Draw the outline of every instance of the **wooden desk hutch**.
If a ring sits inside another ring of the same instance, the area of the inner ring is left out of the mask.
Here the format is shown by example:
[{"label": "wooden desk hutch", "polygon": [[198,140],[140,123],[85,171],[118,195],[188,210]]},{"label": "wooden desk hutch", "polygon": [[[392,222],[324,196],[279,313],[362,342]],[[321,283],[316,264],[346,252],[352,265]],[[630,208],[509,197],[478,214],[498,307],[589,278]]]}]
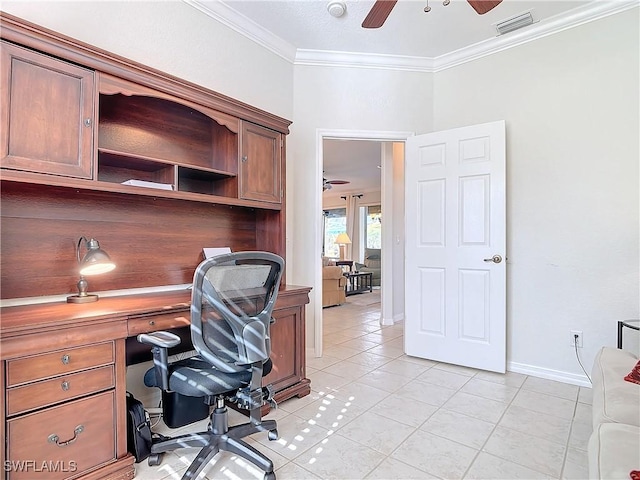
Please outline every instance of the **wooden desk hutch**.
[{"label": "wooden desk hutch", "polygon": [[[233,250],[266,250],[285,256],[285,139],[291,122],[230,98],[0,12],[1,54],[0,126],[1,208],[1,296],[3,300],[74,294],[78,277],[75,247],[80,236],[97,238],[117,265],[116,271],[89,278],[90,291],[108,291],[190,284],[204,247],[230,246]],[[147,331],[187,326],[190,291],[178,290],[102,297],[97,303],[69,304],[64,301],[4,307],[0,310],[0,382],[1,386],[0,454],[6,479],[37,478],[129,479],[134,476],[133,457],[126,452],[126,339]],[[305,306],[310,288],[287,285],[285,280],[278,297],[272,334],[274,369],[264,382],[274,384],[278,401],[310,393],[309,380],[305,378]],[[125,184],[129,179],[171,185],[167,190]]]}]

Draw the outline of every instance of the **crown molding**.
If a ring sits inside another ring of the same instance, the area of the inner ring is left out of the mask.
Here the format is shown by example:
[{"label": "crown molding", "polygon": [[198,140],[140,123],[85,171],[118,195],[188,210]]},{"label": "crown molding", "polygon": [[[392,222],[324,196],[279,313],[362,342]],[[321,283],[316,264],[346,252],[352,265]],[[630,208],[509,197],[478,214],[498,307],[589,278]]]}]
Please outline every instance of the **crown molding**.
[{"label": "crown molding", "polygon": [[296,53],[296,47],[270,32],[250,19],[228,6],[227,4],[221,1],[211,1],[204,3],[199,0],[181,0],[185,3],[214,19],[251,40],[275,54],[294,64]]},{"label": "crown molding", "polygon": [[385,69],[434,73],[493,54],[593,21],[640,6],[640,0],[621,0],[593,1],[588,4],[511,33],[495,37],[437,57],[426,57],[299,49],[273,34],[221,1],[216,1],[204,3],[200,0],[182,0],[186,3],[295,65]]},{"label": "crown molding", "polygon": [[421,57],[394,55],[331,51],[298,49],[296,55],[294,63],[297,65],[313,65],[320,66],[369,68],[427,72],[432,72],[434,68],[432,59],[428,57]]},{"label": "crown molding", "polygon": [[433,58],[434,72],[440,71],[493,54],[572,28],[615,14],[640,6],[640,0],[614,0],[612,1],[595,1],[562,14],[551,17],[542,22],[536,23],[521,30],[498,36],[438,57]]}]

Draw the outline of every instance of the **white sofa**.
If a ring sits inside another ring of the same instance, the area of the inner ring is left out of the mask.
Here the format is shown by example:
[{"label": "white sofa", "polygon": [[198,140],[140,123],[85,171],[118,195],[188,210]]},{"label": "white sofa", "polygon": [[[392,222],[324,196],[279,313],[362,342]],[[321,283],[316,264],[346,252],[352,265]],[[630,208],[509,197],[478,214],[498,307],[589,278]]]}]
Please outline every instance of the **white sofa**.
[{"label": "white sofa", "polygon": [[640,470],[640,385],[624,380],[638,362],[638,358],[630,352],[610,347],[603,347],[596,356],[592,371],[592,384],[593,402],[592,406],[593,424],[593,432],[590,438],[588,447],[589,473],[591,479],[629,480],[631,470]]}]

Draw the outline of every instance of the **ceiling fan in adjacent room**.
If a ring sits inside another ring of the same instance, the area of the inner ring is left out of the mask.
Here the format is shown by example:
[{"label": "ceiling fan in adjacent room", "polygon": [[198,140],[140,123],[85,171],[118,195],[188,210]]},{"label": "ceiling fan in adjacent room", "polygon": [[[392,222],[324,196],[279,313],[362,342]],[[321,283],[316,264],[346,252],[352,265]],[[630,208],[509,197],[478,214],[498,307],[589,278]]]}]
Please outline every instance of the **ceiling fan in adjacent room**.
[{"label": "ceiling fan in adjacent room", "polygon": [[323,178],[323,182],[322,186],[324,191],[331,189],[333,185],[340,185],[349,184],[350,182],[351,181],[343,180],[329,180],[325,178]]},{"label": "ceiling fan in adjacent room", "polygon": [[[362,23],[362,28],[380,28],[384,23],[397,2],[397,0],[377,0],[374,4],[369,13]],[[481,15],[486,13],[501,3],[502,0],[467,0],[477,13]],[[428,0],[427,0],[427,5],[423,10],[428,13],[431,9],[428,4]],[[449,4],[451,0],[444,0],[443,3],[445,6]]]}]

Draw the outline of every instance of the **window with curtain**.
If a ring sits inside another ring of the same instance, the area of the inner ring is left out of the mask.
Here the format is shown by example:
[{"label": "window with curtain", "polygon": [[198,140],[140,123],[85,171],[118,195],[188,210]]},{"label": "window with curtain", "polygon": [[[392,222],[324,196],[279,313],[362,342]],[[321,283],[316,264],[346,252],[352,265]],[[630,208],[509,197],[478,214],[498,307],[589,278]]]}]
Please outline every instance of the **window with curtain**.
[{"label": "window with curtain", "polygon": [[346,231],[346,226],[347,222],[346,215],[346,208],[334,209],[324,210],[324,227],[323,250],[323,256],[337,258],[340,256],[339,247],[335,242],[337,235]]},{"label": "window with curtain", "polygon": [[366,248],[381,248],[381,205],[372,205],[363,207],[365,218],[365,243]]}]

